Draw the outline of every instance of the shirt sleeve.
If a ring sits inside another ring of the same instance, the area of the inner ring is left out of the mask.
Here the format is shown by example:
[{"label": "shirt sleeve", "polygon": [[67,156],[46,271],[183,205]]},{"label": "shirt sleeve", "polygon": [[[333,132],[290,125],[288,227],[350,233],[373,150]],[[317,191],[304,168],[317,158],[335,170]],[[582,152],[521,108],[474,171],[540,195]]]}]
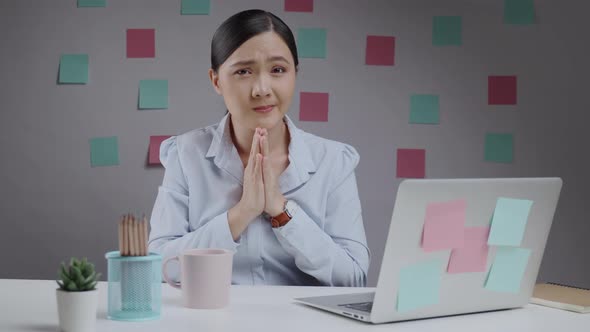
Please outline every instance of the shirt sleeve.
[{"label": "shirt sleeve", "polygon": [[[166,170],[162,184],[158,189],[158,194],[152,212],[150,220],[150,231],[148,247],[150,252],[158,253],[165,258],[178,255],[186,249],[199,248],[214,248],[227,249],[235,252],[239,242],[234,241],[230,231],[226,211],[216,216],[207,222],[200,223],[202,226],[190,232],[188,216],[189,216],[189,190],[186,178],[181,164],[178,138],[174,136],[162,142],[160,149],[160,159]],[[172,270],[172,265],[167,274],[174,280],[178,280],[179,269]]]},{"label": "shirt sleeve", "polygon": [[346,145],[340,160],[336,167],[337,178],[327,198],[325,220],[323,229],[319,227],[301,207],[295,212],[293,218],[285,226],[273,229],[279,242],[287,252],[292,255],[298,268],[317,279],[321,284],[331,286],[350,286],[365,287],[370,259],[370,251],[367,246],[361,211],[361,207],[354,170],[359,160],[359,156],[353,147]]}]

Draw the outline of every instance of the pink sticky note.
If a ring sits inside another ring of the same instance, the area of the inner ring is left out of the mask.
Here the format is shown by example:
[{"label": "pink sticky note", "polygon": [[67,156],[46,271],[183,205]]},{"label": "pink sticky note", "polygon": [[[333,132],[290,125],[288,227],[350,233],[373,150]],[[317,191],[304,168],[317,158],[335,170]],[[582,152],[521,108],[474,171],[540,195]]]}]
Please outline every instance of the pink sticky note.
[{"label": "pink sticky note", "polygon": [[328,122],[329,97],[329,93],[323,93],[301,92],[300,97],[300,112],[299,121],[313,121]]},{"label": "pink sticky note", "polygon": [[485,272],[487,267],[487,259],[489,247],[488,248],[487,241],[490,229],[487,225],[486,227],[470,227],[464,229],[464,244],[463,248],[453,249],[451,253],[447,273],[453,273],[480,272]]},{"label": "pink sticky note", "polygon": [[285,0],[285,11],[290,12],[313,12],[313,0]]},{"label": "pink sticky note", "polygon": [[151,165],[161,165],[160,159],[159,158],[160,146],[162,142],[163,141],[168,138],[172,136],[168,135],[162,135],[160,136],[150,136],[149,153],[148,160],[148,164]]},{"label": "pink sticky note", "polygon": [[127,58],[155,58],[155,29],[127,29]]},{"label": "pink sticky note", "polygon": [[517,101],[517,76],[488,76],[488,105],[516,105]]},{"label": "pink sticky note", "polygon": [[398,178],[425,178],[425,149],[397,149],[397,169],[396,173]]},{"label": "pink sticky note", "polygon": [[395,57],[395,37],[387,36],[367,36],[366,43],[366,65],[376,65],[393,66]]},{"label": "pink sticky note", "polygon": [[440,202],[430,203],[427,205],[423,231],[422,246],[423,250],[427,252],[458,248],[464,247],[464,231],[466,208],[466,201],[463,199],[445,202]]}]

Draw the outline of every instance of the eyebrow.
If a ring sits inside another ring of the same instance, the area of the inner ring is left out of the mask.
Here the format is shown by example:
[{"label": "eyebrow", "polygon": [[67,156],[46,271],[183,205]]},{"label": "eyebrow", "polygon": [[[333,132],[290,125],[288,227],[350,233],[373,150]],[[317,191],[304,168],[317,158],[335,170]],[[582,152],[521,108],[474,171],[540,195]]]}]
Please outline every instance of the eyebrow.
[{"label": "eyebrow", "polygon": [[[229,67],[234,67],[251,65],[257,63],[253,60],[245,60],[243,61],[239,61],[234,63]],[[271,62],[278,61],[282,61],[288,63],[286,64],[290,64],[290,63],[285,57],[281,56],[272,56],[267,58],[267,61]]]}]

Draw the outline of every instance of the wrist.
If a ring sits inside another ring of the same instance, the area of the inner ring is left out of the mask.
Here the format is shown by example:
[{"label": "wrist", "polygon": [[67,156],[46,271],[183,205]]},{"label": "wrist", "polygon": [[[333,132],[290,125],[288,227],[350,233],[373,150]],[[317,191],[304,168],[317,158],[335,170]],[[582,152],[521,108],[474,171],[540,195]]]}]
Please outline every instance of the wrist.
[{"label": "wrist", "polygon": [[269,207],[270,208],[266,212],[270,217],[274,217],[282,213],[284,210],[285,205],[287,201],[282,195],[280,199],[276,201],[277,203],[273,205],[275,206]]}]

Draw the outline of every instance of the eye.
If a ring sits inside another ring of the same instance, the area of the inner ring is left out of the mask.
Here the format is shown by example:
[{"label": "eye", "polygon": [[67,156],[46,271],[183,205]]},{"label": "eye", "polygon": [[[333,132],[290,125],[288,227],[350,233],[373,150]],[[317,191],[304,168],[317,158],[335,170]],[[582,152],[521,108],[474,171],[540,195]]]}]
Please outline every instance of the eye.
[{"label": "eye", "polygon": [[286,69],[282,67],[276,67],[274,68],[273,69],[273,73],[285,73],[286,71]]},{"label": "eye", "polygon": [[249,73],[250,72],[246,69],[241,69],[237,71],[234,73],[240,76],[243,76]]}]

